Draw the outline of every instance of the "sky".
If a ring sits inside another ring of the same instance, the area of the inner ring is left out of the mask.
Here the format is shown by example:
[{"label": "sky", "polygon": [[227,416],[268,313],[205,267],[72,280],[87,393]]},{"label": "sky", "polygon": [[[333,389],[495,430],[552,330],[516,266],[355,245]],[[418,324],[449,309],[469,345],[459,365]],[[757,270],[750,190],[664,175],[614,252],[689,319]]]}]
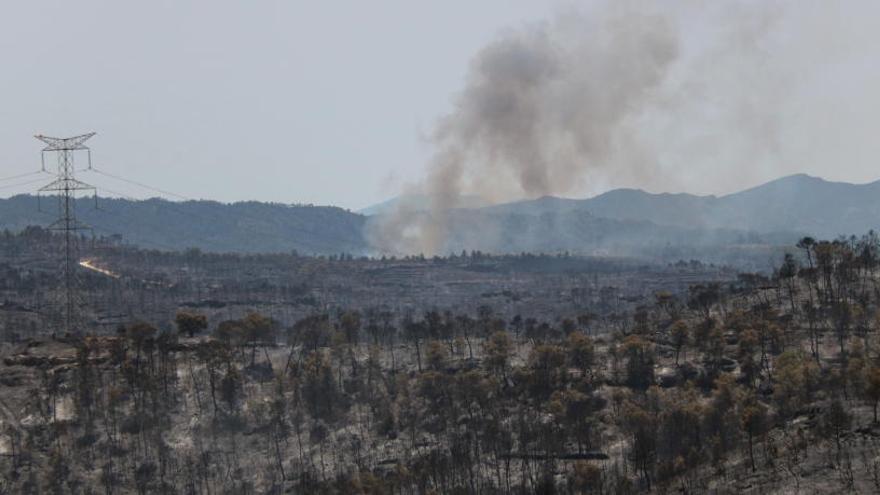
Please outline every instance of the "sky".
[{"label": "sky", "polygon": [[[531,0],[326,2],[213,0],[129,2],[115,0],[31,1],[6,4],[0,23],[0,95],[0,179],[38,169],[40,144],[33,134],[63,137],[92,131],[93,165],[101,170],[189,198],[331,204],[355,210],[398,194],[406,185],[420,181],[435,150],[431,137],[437,121],[454,110],[478,52],[507,32],[579,11],[590,17],[593,2],[543,2]],[[880,41],[873,24],[880,10],[875,2],[747,2],[705,14],[694,1],[668,2],[680,46],[657,99],[632,122],[640,160],[638,171],[582,177],[564,196],[584,196],[614,187],[639,187],[656,192],[727,193],[787,174],[803,172],[835,180],[866,182],[880,178],[877,162],[880,142],[875,136],[880,108]],[[158,193],[104,176],[84,172],[80,178],[98,186],[99,194],[147,198]],[[36,184],[0,189],[0,196],[32,191]]]}]

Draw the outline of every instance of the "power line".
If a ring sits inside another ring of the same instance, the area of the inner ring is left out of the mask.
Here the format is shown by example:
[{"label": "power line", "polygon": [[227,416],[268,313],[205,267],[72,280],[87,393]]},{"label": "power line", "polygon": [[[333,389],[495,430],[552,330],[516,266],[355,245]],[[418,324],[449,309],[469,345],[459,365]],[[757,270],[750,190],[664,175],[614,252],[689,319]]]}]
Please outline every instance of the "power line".
[{"label": "power line", "polygon": [[37,179],[36,179],[10,185],[0,186],[0,190],[12,189],[18,187],[32,184],[40,182],[44,182],[45,179],[41,178]]},{"label": "power line", "polygon": [[[157,192],[173,196],[186,201],[199,202],[196,199],[173,193],[140,182],[127,179],[108,173],[102,171],[94,167],[90,167],[88,171],[94,172],[99,174]],[[191,211],[187,211],[176,206],[174,202],[170,201],[166,206],[170,209],[193,219],[205,222],[214,222],[216,221]],[[261,232],[257,231],[248,225],[238,225],[261,235],[267,235],[283,241],[288,240],[284,236],[276,232]],[[288,230],[301,233],[307,236],[315,236],[319,233],[300,227],[288,225],[284,227]],[[336,242],[347,243],[351,240],[333,232],[327,232],[323,234]],[[120,196],[126,199],[138,201],[137,199],[118,192],[113,191],[104,187],[100,187],[104,190]],[[303,240],[303,244],[313,244],[313,243]]]},{"label": "power line", "polygon": [[114,175],[92,167],[86,170],[102,175],[125,182],[147,189],[184,200],[191,201],[196,201],[195,199],[154,187],[135,181]]},{"label": "power line", "polygon": [[4,182],[4,181],[17,179],[27,177],[29,176],[42,174],[44,172],[41,170],[37,170],[39,171],[34,171],[26,173],[16,175],[2,178],[0,178],[0,182]]}]

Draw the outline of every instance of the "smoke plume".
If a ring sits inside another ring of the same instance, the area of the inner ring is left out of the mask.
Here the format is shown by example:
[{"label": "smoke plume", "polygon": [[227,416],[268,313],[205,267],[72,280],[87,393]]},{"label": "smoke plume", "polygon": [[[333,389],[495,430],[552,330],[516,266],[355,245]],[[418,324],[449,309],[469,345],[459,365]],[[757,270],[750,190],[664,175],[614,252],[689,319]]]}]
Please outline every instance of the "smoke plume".
[{"label": "smoke plume", "polygon": [[722,180],[771,169],[784,153],[779,137],[780,119],[796,106],[785,95],[792,93],[793,75],[803,76],[822,56],[823,48],[797,42],[797,36],[820,40],[809,21],[824,17],[822,4],[813,4],[792,22],[806,28],[778,29],[786,6],[794,3],[715,4],[685,1],[664,3],[665,10],[652,10],[646,3],[612,2],[595,5],[587,11],[567,11],[548,21],[509,29],[474,55],[464,87],[455,99],[452,111],[439,120],[430,138],[435,150],[423,182],[406,193],[394,211],[369,219],[367,237],[378,253],[446,253],[452,219],[463,198],[477,196],[489,203],[597,190],[608,185],[690,186],[700,177],[699,166],[707,167]]},{"label": "smoke plume", "polygon": [[422,192],[429,199],[428,212],[404,203],[372,225],[371,239],[381,251],[436,253],[443,248],[449,213],[463,196],[474,193],[489,201],[567,193],[575,188],[590,169],[610,166],[609,154],[620,144],[626,121],[639,111],[664,77],[678,51],[676,35],[666,19],[656,15],[615,11],[592,17],[576,14],[506,32],[478,53],[472,63],[466,88],[459,94],[453,112],[440,120],[432,137],[436,150]]}]

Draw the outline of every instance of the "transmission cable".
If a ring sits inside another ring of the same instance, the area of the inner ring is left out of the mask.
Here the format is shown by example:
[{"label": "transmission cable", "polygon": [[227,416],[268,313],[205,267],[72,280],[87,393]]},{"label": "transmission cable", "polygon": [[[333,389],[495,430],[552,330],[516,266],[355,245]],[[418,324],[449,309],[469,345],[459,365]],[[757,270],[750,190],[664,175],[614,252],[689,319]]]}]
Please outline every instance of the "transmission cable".
[{"label": "transmission cable", "polygon": [[[171,196],[187,201],[199,202],[199,200],[171,192],[136,181],[124,178],[92,167],[86,170],[114,179],[131,184],[163,194]],[[179,213],[201,221],[214,221],[194,212],[182,210],[173,206],[174,202],[169,202],[169,207]],[[260,235],[267,235],[286,242],[289,240],[278,232],[259,232],[254,230],[253,226],[245,224],[244,227]],[[318,233],[301,227],[289,225],[283,227],[286,229],[300,232],[312,236],[319,235]],[[334,232],[326,232],[326,236],[339,242],[349,243],[351,240],[345,238]],[[111,190],[107,188],[103,188],[105,191],[122,196],[125,199],[136,200],[128,196]],[[301,240],[299,241],[305,244],[313,244],[315,243]],[[241,219],[246,217],[239,215]]]},{"label": "transmission cable", "polygon": [[163,194],[175,197],[179,199],[190,201],[196,201],[195,199],[175,193],[150,186],[142,183],[111,174],[93,167],[86,170],[118,180],[125,182]]},{"label": "transmission cable", "polygon": [[18,187],[36,183],[39,182],[45,182],[45,179],[39,178],[40,179],[36,179],[19,183],[8,185],[7,185],[0,187],[0,190],[10,189]]},{"label": "transmission cable", "polygon": [[44,172],[41,170],[37,170],[39,171],[34,171],[26,173],[11,176],[2,178],[0,178],[0,182],[28,177],[34,175],[42,174]]}]

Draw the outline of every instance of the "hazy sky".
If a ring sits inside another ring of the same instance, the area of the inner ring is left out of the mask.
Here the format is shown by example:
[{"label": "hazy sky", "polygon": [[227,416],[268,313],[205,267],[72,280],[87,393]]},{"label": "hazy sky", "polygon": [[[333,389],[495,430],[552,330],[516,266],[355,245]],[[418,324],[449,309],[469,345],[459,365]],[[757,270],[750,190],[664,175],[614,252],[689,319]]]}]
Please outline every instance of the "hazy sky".
[{"label": "hazy sky", "polygon": [[[464,86],[472,58],[486,45],[511,29],[553,18],[574,8],[569,3],[516,0],[444,1],[162,1],[30,0],[5,4],[0,22],[0,95],[0,178],[38,168],[40,143],[30,137],[37,132],[62,137],[93,130],[94,165],[109,172],[192,197],[229,201],[249,199],[330,204],[356,209],[396,194],[403,185],[420,179],[433,148],[427,139],[438,118],[451,111],[457,94]],[[660,190],[724,193],[789,173],[804,172],[832,179],[863,182],[879,178],[880,54],[877,2],[752,2],[706,15],[689,13],[696,2],[684,1],[681,15],[674,15],[683,54],[668,73],[682,102],[657,101],[635,124],[649,174],[611,174],[578,186],[582,195],[621,185]],[[142,198],[153,193],[105,177],[81,176],[100,188]],[[32,190],[30,185],[0,191],[1,196]]]}]

